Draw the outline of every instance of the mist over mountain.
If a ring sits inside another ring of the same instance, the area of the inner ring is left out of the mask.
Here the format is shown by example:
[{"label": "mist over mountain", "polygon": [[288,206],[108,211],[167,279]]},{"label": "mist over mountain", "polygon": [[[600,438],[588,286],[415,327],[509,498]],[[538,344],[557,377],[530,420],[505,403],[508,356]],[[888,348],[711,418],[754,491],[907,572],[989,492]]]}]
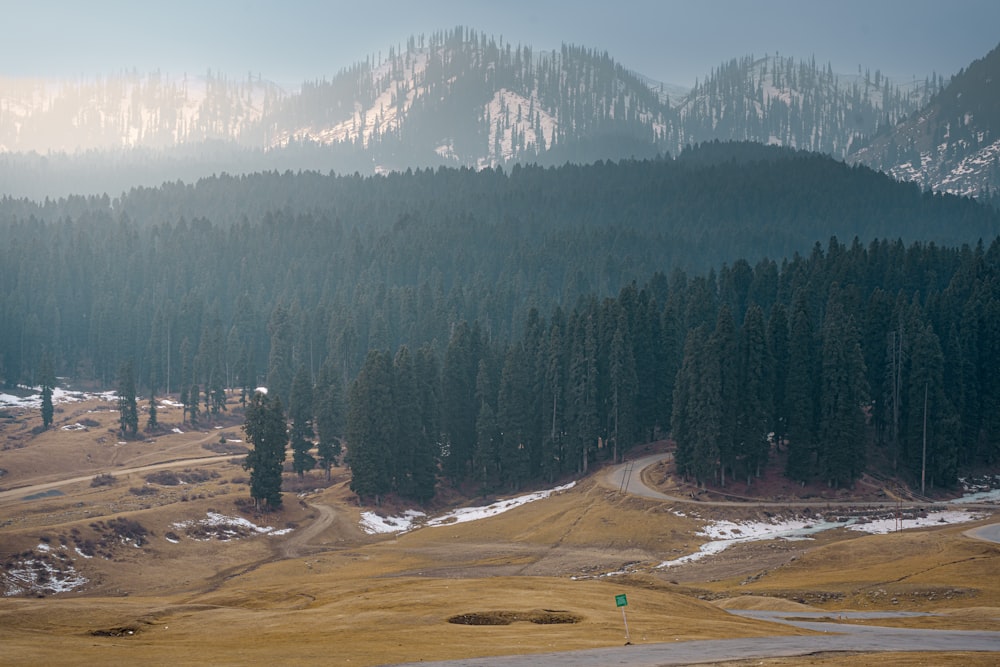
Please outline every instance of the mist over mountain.
[{"label": "mist over mountain", "polygon": [[191,181],[211,173],[309,169],[366,174],[422,167],[461,166],[479,169],[516,163],[556,164],[680,153],[686,146],[717,139],[760,142],[822,152],[841,159],[923,108],[947,83],[934,72],[922,81],[893,82],[875,69],[849,75],[835,74],[829,66],[778,55],[736,57],[712,70],[690,90],[650,80],[605,53],[573,45],[541,52],[463,27],[409,39],[389,49],[386,56],[361,60],[330,78],[303,83],[297,91],[280,87],[258,74],[233,79],[220,73],[174,78],[166,74],[126,72],[93,81],[56,82],[0,79],[0,174],[11,193],[33,196],[118,192],[136,184],[153,185],[176,179]]},{"label": "mist over mountain", "polygon": [[1000,190],[1000,45],[983,58],[975,61],[956,75],[946,87],[916,113],[893,127],[883,128],[872,141],[851,156],[852,160],[887,172],[897,179],[914,181],[926,188],[966,195],[996,195]]}]

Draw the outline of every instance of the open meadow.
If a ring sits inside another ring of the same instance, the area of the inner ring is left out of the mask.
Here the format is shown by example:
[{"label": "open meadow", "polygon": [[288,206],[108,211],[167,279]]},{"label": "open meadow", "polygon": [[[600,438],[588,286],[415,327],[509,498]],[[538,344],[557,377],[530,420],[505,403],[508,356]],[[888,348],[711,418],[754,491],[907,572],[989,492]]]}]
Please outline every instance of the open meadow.
[{"label": "open meadow", "polygon": [[[877,621],[912,628],[1000,631],[1000,546],[965,535],[970,528],[997,520],[985,509],[973,521],[874,535],[839,526],[798,540],[770,539],[735,542],[726,549],[670,568],[661,564],[694,553],[712,538],[697,534],[713,521],[769,521],[777,514],[772,508],[703,506],[649,499],[621,492],[601,470],[571,486],[493,516],[467,521],[451,518],[401,532],[366,532],[361,513],[374,511],[390,522],[407,507],[360,507],[348,487],[349,471],[336,467],[329,482],[316,470],[299,479],[286,471],[283,511],[256,516],[248,499],[240,411],[232,403],[225,419],[193,428],[181,423],[180,409],[164,403],[159,416],[163,432],[138,442],[118,439],[114,403],[95,399],[58,405],[53,428],[40,433],[38,410],[5,407],[0,432],[0,578],[0,636],[4,665],[74,665],[107,661],[149,664],[326,664],[367,665],[622,646],[627,638],[616,596],[626,594],[629,638],[634,645],[723,638],[819,634],[812,630],[731,614],[728,609],[826,613],[830,623],[869,621],[838,618],[846,610],[934,612],[928,615]],[[752,664],[863,665],[872,656],[837,653],[771,660]],[[994,653],[935,653],[934,664],[987,665],[1000,661],[1000,645]],[[888,653],[878,659],[886,665],[925,664],[926,654]],[[422,511],[439,517],[458,506],[454,499]],[[500,498],[491,496],[463,503],[482,506]]]}]

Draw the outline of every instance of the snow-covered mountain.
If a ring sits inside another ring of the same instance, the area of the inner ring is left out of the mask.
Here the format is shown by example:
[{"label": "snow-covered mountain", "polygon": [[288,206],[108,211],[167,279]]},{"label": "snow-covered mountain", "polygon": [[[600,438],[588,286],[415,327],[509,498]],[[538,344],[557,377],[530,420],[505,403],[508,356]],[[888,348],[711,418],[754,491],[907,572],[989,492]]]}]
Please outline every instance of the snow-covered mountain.
[{"label": "snow-covered mountain", "polygon": [[890,128],[885,128],[865,146],[850,156],[850,160],[882,170],[901,180],[910,180],[932,190],[972,196],[995,196],[1000,190],[1000,45],[982,59],[975,61],[953,78],[947,87],[916,113]]},{"label": "snow-covered mountain", "polygon": [[155,150],[183,149],[184,160],[210,144],[217,155],[221,145],[251,156],[255,168],[274,166],[369,172],[444,165],[480,168],[521,161],[548,164],[681,152],[688,145],[715,140],[755,141],[823,152],[843,158],[924,106],[946,83],[937,76],[903,85],[889,80],[877,71],[838,76],[827,66],[776,55],[734,59],[713,70],[690,91],[651,80],[617,63],[609,54],[567,44],[557,51],[540,52],[462,27],[410,40],[388,50],[388,57],[361,61],[328,79],[304,83],[296,90],[286,90],[257,76],[237,81],[215,73],[196,78],[126,73],[91,82],[30,82],[0,78],[0,153],[115,151],[135,148]]},{"label": "snow-covered mountain", "polygon": [[159,72],[142,75],[136,72],[125,72],[92,81],[52,81],[0,78],[0,152],[75,152],[143,147],[159,149],[209,140],[246,140],[248,127],[257,127],[284,93],[280,87],[258,78],[234,81],[210,72],[202,77],[173,79]]},{"label": "snow-covered mountain", "polygon": [[858,142],[893,124],[927,102],[941,84],[936,76],[924,82],[901,85],[881,75],[879,71],[845,75],[835,74],[830,66],[818,67],[815,60],[801,61],[775,54],[759,58],[751,56],[732,60],[716,69],[690,92],[678,106],[680,135],[687,144],[718,140],[752,141],[826,153],[839,158],[845,157]]}]

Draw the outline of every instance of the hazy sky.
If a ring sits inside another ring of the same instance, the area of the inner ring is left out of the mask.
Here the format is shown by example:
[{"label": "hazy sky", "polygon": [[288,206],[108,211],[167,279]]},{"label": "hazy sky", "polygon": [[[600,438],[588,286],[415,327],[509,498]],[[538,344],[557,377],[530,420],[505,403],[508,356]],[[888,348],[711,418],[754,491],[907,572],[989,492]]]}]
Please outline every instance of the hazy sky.
[{"label": "hazy sky", "polygon": [[749,54],[777,53],[829,63],[840,73],[857,72],[859,65],[900,78],[924,77],[934,71],[948,76],[1000,44],[1000,1],[996,0],[619,0],[408,0],[353,0],[349,2],[313,0],[181,0],[141,3],[130,0],[0,0],[0,75],[90,77],[134,68],[142,72],[158,69],[173,75],[219,71],[238,78],[250,72],[290,85],[335,74],[340,69],[414,35],[462,25],[540,50],[556,49],[564,42],[605,50],[626,67],[664,82],[689,85],[725,60]]}]

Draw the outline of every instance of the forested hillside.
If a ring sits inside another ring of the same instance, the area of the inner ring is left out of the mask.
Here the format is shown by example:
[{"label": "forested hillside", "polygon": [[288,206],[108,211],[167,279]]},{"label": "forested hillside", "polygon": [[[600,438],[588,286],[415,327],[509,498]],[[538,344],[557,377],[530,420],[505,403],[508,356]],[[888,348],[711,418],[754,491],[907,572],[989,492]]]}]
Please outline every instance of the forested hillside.
[{"label": "forested hillside", "polygon": [[927,104],[945,83],[934,73],[923,81],[900,84],[884,77],[879,70],[858,72],[856,76],[834,73],[829,65],[817,65],[815,58],[808,61],[774,55],[759,58],[748,56],[732,60],[715,69],[687,95],[679,100],[675,152],[686,145],[712,140],[749,141],[821,152],[843,159],[869,137],[893,127],[911,113]]},{"label": "forested hillside", "polygon": [[[442,355],[429,348],[371,351],[350,393],[347,427],[353,490],[368,500],[391,492],[419,500],[433,495],[433,472],[439,461],[444,475],[457,482],[472,480],[485,492],[584,473],[594,461],[617,458],[630,447],[669,431],[677,442],[677,470],[699,482],[752,484],[769,460],[780,455],[792,480],[850,487],[875,459],[884,463],[881,471],[933,489],[955,485],[958,468],[1000,461],[1000,380],[992,371],[1000,361],[1000,237],[988,249],[885,242],[842,244],[835,240],[782,264],[739,261],[708,275],[657,274],[641,288],[629,284],[613,299],[582,298],[570,309],[555,308],[546,319],[531,309],[524,333],[512,341],[492,341],[481,329],[459,323]],[[445,450],[433,447],[438,433]]]},{"label": "forested hillside", "polygon": [[[287,406],[296,374],[324,383],[316,395],[342,394],[355,378],[382,378],[354,385],[355,406],[366,388],[406,372],[405,387],[424,386],[408,419],[420,421],[427,451],[445,441],[444,471],[456,479],[479,474],[484,482],[513,485],[580,470],[599,441],[619,450],[674,425],[685,466],[702,478],[713,459],[683,431],[699,407],[673,386],[693,388],[686,365],[700,354],[734,363],[742,324],[755,303],[767,319],[781,302],[791,328],[804,298],[817,356],[824,340],[851,341],[851,329],[825,335],[831,298],[844,310],[829,325],[854,326],[874,342],[862,348],[867,375],[851,401],[867,401],[884,369],[885,331],[898,331],[904,346],[936,336],[945,355],[962,351],[971,369],[991,369],[995,250],[942,250],[991,241],[1000,231],[998,212],[967,199],[929,194],[861,167],[850,168],[827,157],[760,146],[710,144],[674,159],[546,168],[427,170],[377,177],[268,173],[133,190],[119,198],[81,197],[38,203],[5,197],[0,204],[0,374],[6,384],[37,384],[50,368],[67,382],[112,385],[123,365],[131,362],[140,390],[208,400],[226,386],[248,389],[264,382]],[[953,405],[967,433],[954,461],[970,462],[991,454],[990,379],[979,375],[967,398],[983,409],[976,421],[965,421],[962,405]],[[788,441],[806,447],[803,466],[817,465],[828,424],[821,420]],[[719,473],[747,475],[761,458],[719,452]],[[474,448],[501,446],[518,450],[517,463],[483,463]],[[815,469],[835,483],[848,483],[858,471]],[[413,420],[390,439],[397,447],[416,426]],[[945,467],[935,483],[950,482],[955,467]],[[715,407],[731,417],[729,393]],[[700,369],[692,377],[707,381],[716,371]],[[828,239],[865,239],[846,247]],[[949,389],[943,394],[956,404],[963,395]],[[720,372],[728,392],[734,376]]]},{"label": "forested hillside", "polygon": [[240,173],[289,168],[369,174],[441,166],[480,168],[534,163],[545,165],[676,155],[689,146],[711,140],[738,140],[820,151],[843,159],[856,145],[920,109],[945,83],[935,74],[921,81],[894,83],[879,73],[835,74],[829,66],[777,55],[735,57],[709,72],[688,92],[643,78],[607,53],[573,44],[546,51],[462,27],[412,37],[326,77],[285,90],[256,75],[232,79],[219,73],[171,78],[168,74],[127,72],[94,81],[50,82],[0,80],[0,177],[9,191],[39,197],[64,193],[117,192],[131,186],[198,177],[221,172]]},{"label": "forested hillside", "polygon": [[849,159],[887,172],[897,178],[916,182],[924,188],[996,199],[1000,191],[1000,65],[1000,45],[955,75],[948,85],[917,113],[895,127],[885,127]]}]

